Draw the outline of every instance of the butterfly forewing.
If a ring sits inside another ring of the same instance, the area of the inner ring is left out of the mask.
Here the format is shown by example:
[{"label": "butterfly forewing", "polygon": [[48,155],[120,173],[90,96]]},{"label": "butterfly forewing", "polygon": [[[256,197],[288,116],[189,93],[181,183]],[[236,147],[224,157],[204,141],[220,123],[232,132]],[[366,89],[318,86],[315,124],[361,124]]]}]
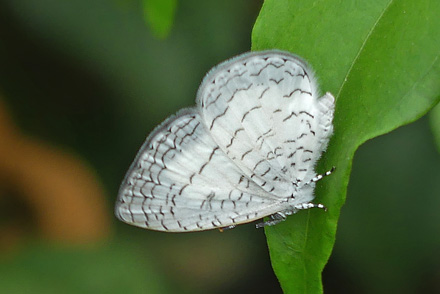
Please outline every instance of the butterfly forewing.
[{"label": "butterfly forewing", "polygon": [[[208,74],[201,86],[198,95],[199,106],[204,122],[215,141],[243,172],[247,176],[252,179],[266,191],[280,198],[284,198],[295,194],[299,182],[307,182],[315,176],[313,168],[319,158],[327,143],[323,138],[328,138],[331,131],[330,126],[325,121],[331,122],[333,113],[331,109],[317,99],[318,95],[314,76],[311,70],[298,58],[289,54],[269,52],[246,55],[231,62],[220,65]],[[333,97],[326,95],[324,99],[333,103]],[[301,199],[306,202],[312,199]]]}]

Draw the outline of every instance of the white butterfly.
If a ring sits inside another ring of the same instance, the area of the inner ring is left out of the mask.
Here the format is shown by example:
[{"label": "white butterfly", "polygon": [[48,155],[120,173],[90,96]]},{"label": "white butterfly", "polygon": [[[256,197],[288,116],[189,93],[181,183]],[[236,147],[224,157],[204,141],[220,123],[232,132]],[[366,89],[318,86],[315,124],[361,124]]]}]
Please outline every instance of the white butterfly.
[{"label": "white butterfly", "polygon": [[174,232],[197,231],[218,228],[229,228],[268,216],[272,218],[256,226],[273,225],[301,209],[316,207],[324,208],[323,204],[313,204],[315,183],[323,177],[314,171],[314,167],[327,145],[333,129],[334,98],[329,92],[319,99],[318,85],[311,70],[299,57],[286,52],[272,50],[244,54],[224,62],[211,70],[204,79],[197,94],[197,107],[182,110],[165,121],[150,134],[138,153],[121,186],[115,210],[116,216],[126,223],[153,230]]}]

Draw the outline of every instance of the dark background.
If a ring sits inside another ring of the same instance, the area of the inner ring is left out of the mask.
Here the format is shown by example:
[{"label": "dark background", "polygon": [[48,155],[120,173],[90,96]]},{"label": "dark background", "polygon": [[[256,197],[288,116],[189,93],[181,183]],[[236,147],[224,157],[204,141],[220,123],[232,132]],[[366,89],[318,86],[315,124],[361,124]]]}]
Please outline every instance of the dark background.
[{"label": "dark background", "polygon": [[[164,41],[154,38],[143,18],[141,4],[132,0],[0,1],[0,191],[0,255],[0,293],[7,293],[118,293],[281,293],[280,288],[271,268],[263,231],[249,224],[221,234],[216,231],[182,234],[168,234],[142,230],[118,222],[113,216],[113,206],[121,180],[144,139],[156,125],[181,108],[194,105],[195,93],[204,74],[219,62],[250,49],[250,33],[263,1],[228,0],[224,1],[179,1],[172,32]],[[426,117],[417,122],[366,143],[356,154],[345,207],[342,211],[334,252],[324,272],[325,293],[440,293],[440,181],[439,160]]]}]

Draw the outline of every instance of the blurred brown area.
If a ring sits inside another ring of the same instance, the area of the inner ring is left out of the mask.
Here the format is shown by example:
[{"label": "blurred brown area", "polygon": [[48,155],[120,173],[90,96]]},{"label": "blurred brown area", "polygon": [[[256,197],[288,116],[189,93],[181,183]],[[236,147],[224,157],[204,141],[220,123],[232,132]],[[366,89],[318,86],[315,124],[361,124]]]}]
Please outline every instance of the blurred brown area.
[{"label": "blurred brown area", "polygon": [[[110,230],[110,211],[105,200],[104,192],[93,170],[82,160],[77,156],[36,139],[21,133],[12,120],[3,101],[0,99],[0,187],[7,187],[6,191],[0,191],[0,197],[4,198],[13,197],[22,197],[21,202],[27,206],[32,215],[26,224],[18,222],[25,226],[32,227],[36,234],[45,239],[67,244],[87,244],[101,240],[109,236]],[[0,230],[4,233],[0,237],[0,248],[12,248],[25,237],[20,235],[26,230],[17,226],[17,222],[12,223],[7,220],[1,224]],[[22,217],[21,212],[18,208],[15,212],[18,217]],[[15,191],[12,195],[7,191]],[[0,206],[0,211],[5,208]],[[14,202],[10,198],[8,202]],[[12,215],[12,220],[16,219]]]}]

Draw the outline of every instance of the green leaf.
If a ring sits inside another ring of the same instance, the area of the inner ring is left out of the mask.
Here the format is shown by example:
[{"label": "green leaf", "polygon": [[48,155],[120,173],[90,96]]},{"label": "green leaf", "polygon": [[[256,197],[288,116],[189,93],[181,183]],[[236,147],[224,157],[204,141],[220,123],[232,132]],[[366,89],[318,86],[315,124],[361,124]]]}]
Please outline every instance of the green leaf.
[{"label": "green leaf", "polygon": [[334,123],[335,131],[328,148],[317,168],[321,174],[333,166],[337,168],[333,175],[321,181],[316,189],[317,201],[329,207],[327,214],[321,210],[302,211],[277,226],[265,228],[273,267],[285,293],[322,293],[321,273],[331,253],[334,244],[338,218],[345,199],[354,153],[361,144],[370,139],[389,132],[422,116],[440,100],[440,19],[438,15],[440,0],[396,0],[348,1],[266,0],[254,27],[252,38],[252,50],[261,50],[275,48],[287,50],[306,59],[315,69],[323,91],[328,91],[334,94],[337,100]]},{"label": "green leaf", "polygon": [[149,24],[153,33],[157,38],[162,39],[167,37],[171,29],[173,22],[177,5],[177,0],[143,0],[144,14],[146,22]]},{"label": "green leaf", "polygon": [[440,152],[440,104],[436,104],[438,105],[431,111],[430,116],[430,121],[431,127],[436,145],[439,152]]}]

